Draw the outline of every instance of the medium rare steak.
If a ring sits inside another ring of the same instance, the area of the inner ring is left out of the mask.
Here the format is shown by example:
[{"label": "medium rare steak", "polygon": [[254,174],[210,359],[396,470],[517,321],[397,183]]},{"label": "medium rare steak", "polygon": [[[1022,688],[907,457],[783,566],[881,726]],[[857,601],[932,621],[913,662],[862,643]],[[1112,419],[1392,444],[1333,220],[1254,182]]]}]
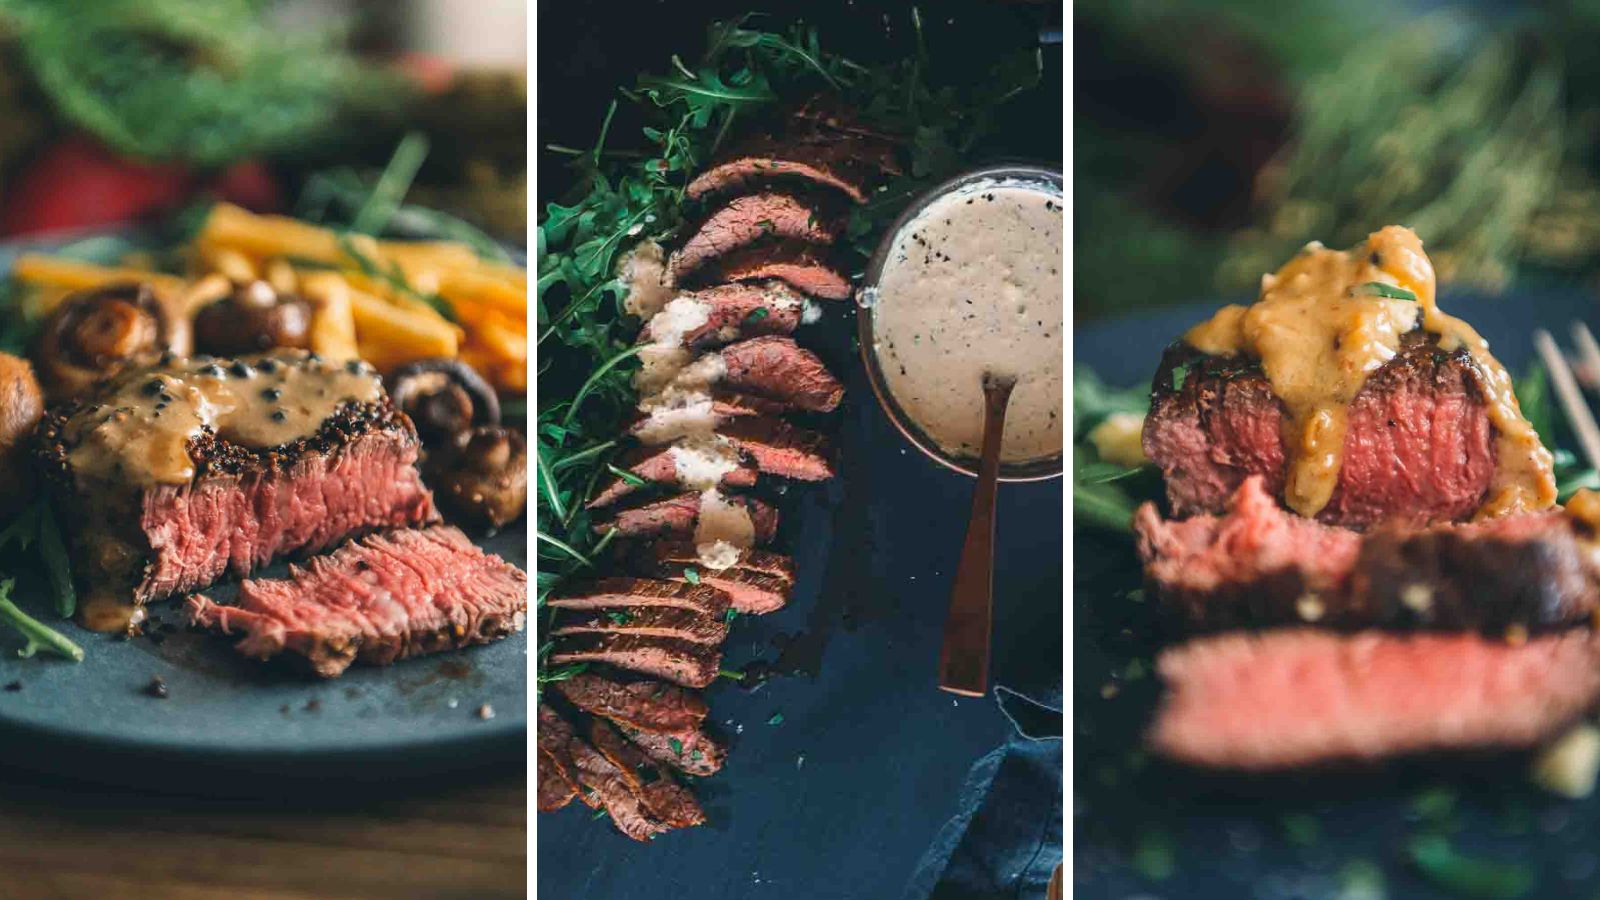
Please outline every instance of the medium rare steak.
[{"label": "medium rare steak", "polygon": [[763,239],[776,237],[814,244],[831,244],[838,238],[844,221],[837,210],[816,199],[785,192],[766,191],[737,197],[707,216],[668,261],[668,278],[675,282],[714,258]]},{"label": "medium rare steak", "polygon": [[539,747],[554,756],[565,755],[572,762],[572,773],[580,784],[607,812],[618,829],[633,840],[646,841],[668,829],[664,822],[656,818],[644,801],[630,786],[628,778],[617,766],[578,736],[564,719],[549,706],[541,703],[539,707],[538,740]]},{"label": "medium rare steak", "polygon": [[1514,644],[1472,635],[1392,635],[1371,631],[1349,636],[1299,628],[1258,634],[1235,633],[1200,639],[1162,653],[1157,667],[1168,690],[1148,734],[1149,744],[1162,755],[1195,765],[1248,770],[1276,769],[1332,761],[1364,761],[1429,751],[1529,747],[1553,737],[1600,701],[1600,642],[1586,629]]},{"label": "medium rare steak", "polygon": [[[655,566],[669,569],[702,566],[696,547],[692,542],[661,540],[642,546],[635,545],[622,554],[625,558],[624,565],[641,566]],[[780,553],[750,548],[741,553],[736,568],[773,578],[787,588],[793,585],[796,575],[793,558]]]},{"label": "medium rare steak", "polygon": [[665,767],[649,758],[637,745],[628,741],[605,719],[593,719],[590,724],[590,743],[621,772],[631,788],[644,802],[651,812],[665,824],[673,828],[693,827],[705,822],[705,814],[691,793],[679,784]]},{"label": "medium rare steak", "polygon": [[699,729],[673,734],[654,733],[624,729],[624,734],[650,758],[689,774],[701,777],[711,776],[719,771],[726,759],[727,749]]},{"label": "medium rare steak", "polygon": [[546,599],[546,605],[555,609],[588,610],[633,607],[653,607],[682,609],[712,617],[724,616],[729,605],[729,598],[724,592],[708,585],[696,585],[646,578],[616,577],[602,577],[575,584]]},{"label": "medium rare steak", "polygon": [[[670,446],[641,446],[633,449],[618,459],[615,465],[638,479],[657,484],[675,484],[678,480],[679,474],[674,452]],[[620,475],[613,475],[603,482],[595,496],[585,505],[591,509],[608,506],[646,486]],[[759,471],[754,465],[742,464],[723,475],[718,486],[732,488],[754,486]]]},{"label": "medium rare steak", "polygon": [[647,675],[663,678],[686,687],[703,688],[716,679],[721,660],[721,651],[715,647],[676,639],[612,633],[608,634],[566,636],[557,639],[549,654],[549,663],[556,665],[584,662],[603,663]]},{"label": "medium rare steak", "polygon": [[798,179],[841,191],[856,203],[863,203],[884,172],[898,172],[892,143],[864,134],[852,134],[836,129],[818,128],[792,132],[780,137],[759,134],[743,141],[689,183],[686,194],[691,199],[732,191],[756,181],[779,179]]},{"label": "medium rare steak", "polygon": [[843,398],[844,386],[815,354],[795,343],[791,337],[767,336],[743,341],[723,348],[721,357],[726,366],[723,382],[734,390],[773,398],[805,411],[828,412],[836,408]]},{"label": "medium rare steak", "polygon": [[792,240],[780,239],[757,243],[728,252],[696,273],[696,279],[708,283],[777,279],[808,295],[822,299],[843,300],[850,298],[852,290],[849,278],[840,272],[829,254],[812,245]]},{"label": "medium rare steak", "polygon": [[328,554],[291,567],[289,578],[242,581],[235,605],[223,607],[200,595],[190,597],[185,607],[191,623],[242,637],[234,648],[244,655],[265,659],[287,652],[304,660],[315,673],[327,678],[339,675],[354,662],[383,666],[401,658],[496,641],[522,629],[527,606],[526,573],[477,547],[456,527],[440,526],[420,530],[404,529],[359,538]]},{"label": "medium rare steak", "polygon": [[727,438],[752,459],[760,472],[791,479],[807,481],[822,481],[834,476],[831,450],[825,437],[820,434],[791,424],[781,419],[766,417],[744,417],[719,426],[717,433]]},{"label": "medium rare steak", "polygon": [[[1341,471],[1331,500],[1316,518],[1330,524],[1362,529],[1386,521],[1419,524],[1466,519],[1484,502],[1495,470],[1494,436],[1486,408],[1482,375],[1466,349],[1447,352],[1436,347],[1433,335],[1416,330],[1402,338],[1402,352],[1371,374],[1349,408]],[[1206,356],[1181,343],[1167,349],[1153,382],[1151,410],[1143,434],[1144,453],[1162,469],[1174,516],[1222,512],[1234,491],[1250,475],[1263,475],[1268,492],[1281,499],[1286,475],[1282,403],[1275,397],[1258,363],[1244,358]]]},{"label": "medium rare steak", "polygon": [[783,607],[787,603],[792,584],[779,578],[741,566],[720,570],[706,568],[697,558],[688,563],[661,561],[646,553],[630,559],[631,569],[643,575],[686,582],[689,577],[685,571],[692,570],[700,583],[719,589],[728,595],[733,609],[742,614],[765,614]]},{"label": "medium rare steak", "polygon": [[36,449],[64,522],[72,533],[76,579],[90,590],[145,603],[209,585],[224,574],[246,576],[280,556],[317,554],[353,535],[377,529],[423,525],[439,518],[416,467],[419,444],[413,424],[382,396],[377,402],[344,404],[308,438],[266,450],[251,449],[207,431],[187,444],[195,474],[189,483],[136,488],[76,477],[67,427],[80,406],[59,407],[46,416],[36,434]]},{"label": "medium rare steak", "polygon": [[553,683],[554,689],[576,707],[590,714],[610,719],[628,728],[659,733],[678,733],[697,729],[708,713],[707,705],[699,694],[678,686],[652,680],[625,681],[606,675],[587,671]]},{"label": "medium rare steak", "polygon": [[[596,521],[592,528],[601,535],[614,527],[622,536],[643,538],[666,537],[692,540],[699,517],[701,498],[699,493],[685,492],[670,497],[648,500],[642,503],[617,508],[608,515]],[[756,542],[762,544],[770,543],[776,535],[779,518],[777,510],[762,500],[744,495],[726,495],[727,502],[742,504],[752,519]]]},{"label": "medium rare steak", "polygon": [[702,612],[668,607],[639,607],[590,611],[570,611],[558,616],[548,634],[554,637],[585,634],[620,634],[671,638],[707,645],[719,645],[727,638],[728,626],[725,616],[712,616]]},{"label": "medium rare steak", "polygon": [[[771,334],[792,334],[801,322],[806,298],[781,281],[769,280],[720,285],[682,295],[707,306],[705,322],[683,331],[680,343],[691,349],[701,349],[739,339]],[[657,335],[652,323],[647,322],[639,337],[640,343],[655,340]]]},{"label": "medium rare steak", "polygon": [[1461,524],[1444,524],[1416,531],[1386,526],[1362,533],[1325,525],[1284,510],[1266,493],[1261,476],[1251,476],[1235,493],[1225,517],[1202,515],[1179,521],[1162,520],[1152,503],[1139,508],[1134,525],[1147,578],[1168,612],[1190,627],[1211,628],[1309,623],[1338,628],[1362,627],[1476,629],[1500,633],[1513,623],[1539,629],[1587,620],[1600,608],[1600,573],[1581,546],[1571,520],[1561,512],[1531,513]]}]

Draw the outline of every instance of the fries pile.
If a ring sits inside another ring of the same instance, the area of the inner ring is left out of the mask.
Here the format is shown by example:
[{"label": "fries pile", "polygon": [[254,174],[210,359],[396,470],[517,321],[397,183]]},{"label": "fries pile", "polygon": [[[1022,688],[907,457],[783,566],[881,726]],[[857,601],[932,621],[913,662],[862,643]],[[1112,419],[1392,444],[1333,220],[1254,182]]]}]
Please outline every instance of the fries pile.
[{"label": "fries pile", "polygon": [[215,205],[193,242],[188,277],[159,272],[136,265],[102,266],[38,254],[19,256],[12,276],[29,287],[26,314],[44,316],[68,293],[115,283],[143,280],[190,314],[227,294],[233,284],[265,279],[279,292],[300,295],[312,306],[311,339],[313,351],[331,358],[362,358],[383,371],[425,357],[457,357],[473,367],[503,394],[525,394],[527,386],[527,274],[522,268],[483,260],[468,245],[450,242],[382,241],[360,234],[343,234],[288,217],[258,215],[228,204]]}]

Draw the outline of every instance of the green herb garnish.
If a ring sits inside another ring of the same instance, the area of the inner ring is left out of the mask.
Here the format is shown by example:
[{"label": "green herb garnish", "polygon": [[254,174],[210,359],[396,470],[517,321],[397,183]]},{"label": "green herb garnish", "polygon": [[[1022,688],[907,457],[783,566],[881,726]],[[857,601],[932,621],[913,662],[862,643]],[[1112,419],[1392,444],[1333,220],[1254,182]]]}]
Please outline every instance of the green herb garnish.
[{"label": "green herb garnish", "polygon": [[683,570],[683,576],[685,580],[692,585],[699,585],[701,581],[700,575],[696,569],[692,567],[688,567]]},{"label": "green herb garnish", "polygon": [[784,720],[782,712],[773,714],[767,721],[768,726],[776,726],[782,724]]},{"label": "green herb garnish", "polygon": [[669,746],[676,755],[680,757],[683,755],[683,745],[681,740],[676,737],[669,738]]},{"label": "green herb garnish", "polygon": [[1381,282],[1368,282],[1358,286],[1359,293],[1372,296],[1416,302],[1419,298],[1411,291]]},{"label": "green herb garnish", "polygon": [[632,615],[625,611],[609,611],[605,614],[614,624],[621,625],[625,625],[632,621]]},{"label": "green herb garnish", "polygon": [[1171,383],[1173,391],[1181,391],[1186,381],[1191,367],[1189,363],[1181,363],[1173,367],[1171,374]]},{"label": "green herb garnish", "polygon": [[747,325],[753,325],[768,317],[770,310],[766,307],[757,307],[746,314],[743,320],[742,324]]},{"label": "green herb garnish", "polygon": [[1406,848],[1408,858],[1418,871],[1438,886],[1463,896],[1493,900],[1508,900],[1526,895],[1536,882],[1533,869],[1529,865],[1467,857],[1454,850],[1447,838],[1437,835],[1428,835],[1413,840]]},{"label": "green herb garnish", "polygon": [[48,651],[76,662],[82,661],[84,654],[83,650],[64,636],[33,618],[16,606],[10,597],[14,582],[11,578],[0,579],[0,621],[9,625],[25,638],[26,644],[17,654],[22,657],[31,658],[40,650]]}]

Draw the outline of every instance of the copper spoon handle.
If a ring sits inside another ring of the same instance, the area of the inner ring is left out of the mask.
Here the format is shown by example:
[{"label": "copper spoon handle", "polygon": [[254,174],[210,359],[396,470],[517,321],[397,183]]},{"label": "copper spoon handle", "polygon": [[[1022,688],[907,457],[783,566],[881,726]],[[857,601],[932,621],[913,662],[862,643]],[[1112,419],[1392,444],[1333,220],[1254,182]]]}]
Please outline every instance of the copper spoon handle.
[{"label": "copper spoon handle", "polygon": [[978,477],[967,533],[955,576],[939,664],[939,684],[942,690],[968,696],[983,696],[987,691],[991,636],[993,555],[997,485],[1005,412],[1016,379],[1008,376],[985,376],[985,420]]}]

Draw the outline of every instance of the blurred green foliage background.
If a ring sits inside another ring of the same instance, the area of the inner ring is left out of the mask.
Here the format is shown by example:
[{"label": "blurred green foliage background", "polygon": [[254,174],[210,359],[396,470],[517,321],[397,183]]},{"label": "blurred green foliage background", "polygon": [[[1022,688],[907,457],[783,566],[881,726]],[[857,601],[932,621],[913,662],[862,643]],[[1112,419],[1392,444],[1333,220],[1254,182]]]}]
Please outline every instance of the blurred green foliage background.
[{"label": "blurred green foliage background", "polygon": [[1496,291],[1523,276],[1592,282],[1600,272],[1600,52],[1600,0],[1452,5],[1350,0],[1083,0],[1076,4],[1075,301],[1079,321],[1146,307],[1254,291],[1260,277],[1310,239],[1341,247],[1396,221],[1419,231],[1445,283]]}]

